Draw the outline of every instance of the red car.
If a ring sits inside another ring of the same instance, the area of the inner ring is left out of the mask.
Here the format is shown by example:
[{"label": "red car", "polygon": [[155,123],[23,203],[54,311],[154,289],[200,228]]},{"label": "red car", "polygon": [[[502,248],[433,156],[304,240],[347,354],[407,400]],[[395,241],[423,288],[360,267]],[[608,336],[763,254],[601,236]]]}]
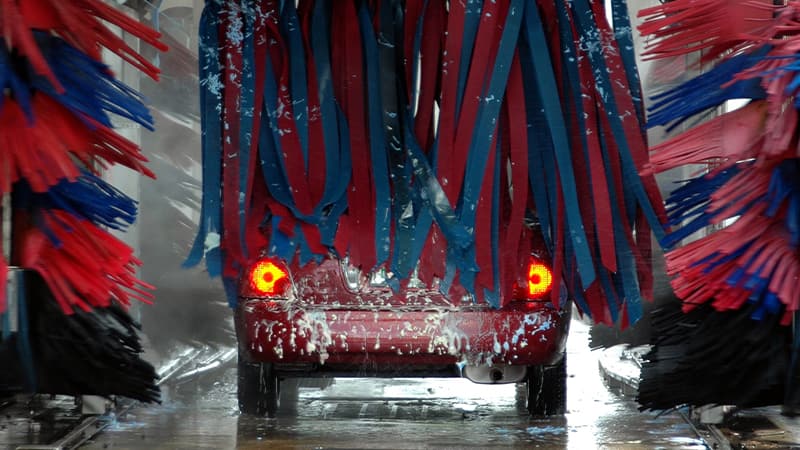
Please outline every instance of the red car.
[{"label": "red car", "polygon": [[556,307],[551,300],[552,276],[543,243],[533,247],[540,249],[520,268],[513,301],[498,310],[477,302],[464,291],[445,297],[435,286],[425,287],[413,277],[407,289],[395,292],[387,286],[385,273],[363,274],[343,261],[328,259],[321,263],[290,267],[280,261],[267,258],[257,261],[240,282],[240,299],[235,315],[239,347],[238,399],[242,413],[273,416],[279,408],[279,391],[283,380],[295,378],[347,376],[412,377],[465,377],[477,383],[525,383],[527,387],[527,409],[533,415],[555,415],[564,413],[566,370],[565,347],[571,309],[566,289],[561,289],[560,307]]}]

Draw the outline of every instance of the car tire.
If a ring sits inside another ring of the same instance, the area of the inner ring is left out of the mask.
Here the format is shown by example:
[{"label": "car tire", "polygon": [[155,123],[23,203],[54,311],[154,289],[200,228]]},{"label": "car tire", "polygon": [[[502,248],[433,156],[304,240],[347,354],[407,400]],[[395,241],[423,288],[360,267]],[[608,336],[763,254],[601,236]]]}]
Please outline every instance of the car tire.
[{"label": "car tire", "polygon": [[527,411],[532,416],[552,416],[563,415],[566,411],[566,381],[567,377],[566,366],[566,355],[554,366],[529,366],[526,379],[527,397]]},{"label": "car tire", "polygon": [[272,364],[264,363],[250,363],[240,359],[238,365],[238,400],[240,413],[262,417],[266,416],[272,418],[277,414],[279,402],[279,381]]}]

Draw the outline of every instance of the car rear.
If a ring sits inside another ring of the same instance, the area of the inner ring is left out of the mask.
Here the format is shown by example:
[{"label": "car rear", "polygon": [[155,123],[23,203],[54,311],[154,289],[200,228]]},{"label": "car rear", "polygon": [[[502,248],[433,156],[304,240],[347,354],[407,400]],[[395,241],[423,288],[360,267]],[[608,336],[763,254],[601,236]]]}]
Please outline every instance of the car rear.
[{"label": "car rear", "polygon": [[237,319],[242,348],[250,360],[290,366],[293,370],[345,373],[355,370],[361,374],[424,373],[436,365],[451,370],[457,367],[549,364],[559,357],[563,347],[567,323],[564,309],[554,306],[546,292],[535,299],[519,299],[500,309],[475,303],[465,291],[454,297],[444,295],[434,288],[410,288],[397,292],[370,277],[348,277],[347,273],[357,271],[335,260],[328,260],[291,271],[277,260],[263,259],[255,264],[249,276],[263,279],[266,265],[272,277],[285,277],[285,289],[268,294],[257,290],[256,283],[249,282],[243,293]]},{"label": "car rear", "polygon": [[343,260],[331,259],[300,266],[265,257],[254,262],[240,283],[240,301],[235,313],[241,360],[258,379],[275,378],[276,390],[279,379],[301,377],[368,376],[400,377],[415,376],[465,377],[477,383],[508,383],[529,381],[538,368],[562,367],[571,308],[566,289],[558,289],[559,295],[553,302],[553,277],[546,257],[533,253],[521,268],[511,291],[514,296],[499,309],[477,300],[457,283],[444,295],[436,281],[429,287],[414,276],[400,288],[389,272],[364,273]]}]

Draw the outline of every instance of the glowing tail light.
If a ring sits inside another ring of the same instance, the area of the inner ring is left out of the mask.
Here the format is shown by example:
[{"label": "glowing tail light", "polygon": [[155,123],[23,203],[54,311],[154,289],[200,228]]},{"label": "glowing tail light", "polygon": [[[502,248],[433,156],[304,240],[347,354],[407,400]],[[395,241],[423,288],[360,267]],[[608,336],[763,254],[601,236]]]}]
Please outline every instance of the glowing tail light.
[{"label": "glowing tail light", "polygon": [[553,281],[552,273],[549,267],[540,261],[534,259],[528,264],[527,277],[527,293],[529,298],[539,298],[545,294],[551,289]]},{"label": "glowing tail light", "polygon": [[254,294],[266,296],[276,296],[283,295],[286,291],[289,285],[289,276],[286,270],[271,260],[267,259],[261,259],[254,264],[251,269],[249,275],[250,286]]}]

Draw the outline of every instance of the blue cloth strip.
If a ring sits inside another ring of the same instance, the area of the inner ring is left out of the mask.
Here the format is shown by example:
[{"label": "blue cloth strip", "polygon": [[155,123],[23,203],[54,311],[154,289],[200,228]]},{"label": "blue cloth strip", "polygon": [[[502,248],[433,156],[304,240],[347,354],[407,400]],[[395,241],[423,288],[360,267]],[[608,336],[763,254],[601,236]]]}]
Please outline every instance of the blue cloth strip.
[{"label": "blue cloth strip", "polygon": [[423,30],[423,25],[425,21],[425,13],[427,10],[429,0],[424,0],[421,9],[421,14],[417,23],[413,43],[413,57],[411,62],[412,66],[412,86],[407,87],[411,93],[410,97],[411,101],[409,106],[413,109],[419,100],[419,92],[418,85],[420,84],[419,59],[417,56],[421,54],[421,49]]},{"label": "blue cloth strip", "polygon": [[202,152],[203,194],[198,234],[183,267],[194,267],[205,257],[208,274],[213,277],[222,275],[222,256],[219,248],[221,235],[221,165],[222,161],[221,146],[221,112],[223,83],[220,78],[221,70],[219,58],[218,19],[221,7],[220,1],[208,1],[201,16],[199,32],[200,38],[199,61],[201,118],[202,124],[201,147]]},{"label": "blue cloth strip", "polygon": [[613,27],[616,40],[619,46],[620,52],[628,83],[629,88],[638,119],[642,127],[642,132],[645,133],[646,123],[644,109],[644,102],[641,84],[638,71],[636,67],[635,48],[632,32],[633,28],[630,21],[627,3],[625,0],[611,0],[611,10]]},{"label": "blue cloth strip", "polygon": [[463,100],[463,95],[466,87],[466,83],[471,61],[472,52],[476,39],[482,11],[483,0],[466,0],[464,8],[464,31],[462,39],[461,56],[458,78],[455,116],[457,124],[460,116],[461,107]]},{"label": "blue cloth strip", "polygon": [[[553,141],[545,120],[541,112],[543,108],[541,97],[533,77],[524,77],[524,81],[528,143],[537,143],[537,145],[528,145],[529,171],[529,178],[530,188],[533,195],[536,212],[545,242],[551,254],[555,252],[555,243],[556,223],[555,170],[549,170],[545,164],[545,156],[554,154]],[[520,54],[520,60],[523,73],[534,73],[533,54],[528,44],[530,38],[523,38]]]},{"label": "blue cloth strip", "polygon": [[378,9],[378,51],[380,67],[380,90],[382,111],[381,118],[384,130],[386,151],[388,155],[390,177],[392,189],[392,213],[394,228],[393,250],[390,263],[390,272],[406,274],[410,273],[416,261],[412,261],[408,258],[413,232],[415,209],[410,192],[411,172],[406,155],[404,140],[405,115],[401,103],[406,97],[402,81],[404,70],[402,64],[402,36],[403,8],[398,0],[385,0]]},{"label": "blue cloth strip", "polygon": [[237,209],[239,217],[239,237],[243,255],[247,256],[249,252],[246,242],[246,234],[247,212],[248,208],[246,194],[249,188],[251,158],[256,157],[251,154],[255,109],[255,22],[256,16],[245,9],[243,15],[242,33],[243,37],[242,48],[242,58],[243,64],[241,76],[241,88],[239,104],[239,147],[238,151],[239,163],[239,192]]},{"label": "blue cloth strip", "polygon": [[[500,246],[500,229],[501,183],[501,170],[505,170],[502,158],[502,142],[499,138],[497,144],[495,151],[495,164],[493,176],[492,199],[491,229],[492,255],[493,285],[492,289],[484,289],[484,295],[487,301],[493,308],[501,308],[500,300],[501,286],[500,287],[501,276],[500,269],[501,265],[499,252]],[[484,265],[483,270],[488,270]]]},{"label": "blue cloth strip", "polygon": [[[312,17],[312,25],[311,38],[313,55],[317,71],[318,87],[320,102],[320,117],[323,127],[323,135],[325,146],[326,178],[323,196],[316,210],[316,214],[320,217],[319,221],[337,222],[343,210],[341,204],[346,201],[347,188],[350,182],[351,172],[351,166],[349,142],[349,133],[343,113],[335,101],[333,87],[328,39],[330,32],[330,4],[326,2],[316,2]],[[333,236],[330,232],[329,242],[333,241]],[[341,206],[331,209],[332,204]]]},{"label": "blue cloth strip", "polygon": [[[281,132],[277,120],[278,86],[269,56],[266,61],[263,109],[261,119],[261,132],[259,138],[259,152],[263,174],[270,194],[280,203],[292,207],[293,201],[283,161],[278,150]],[[300,215],[299,211],[294,210],[295,215]]]}]

